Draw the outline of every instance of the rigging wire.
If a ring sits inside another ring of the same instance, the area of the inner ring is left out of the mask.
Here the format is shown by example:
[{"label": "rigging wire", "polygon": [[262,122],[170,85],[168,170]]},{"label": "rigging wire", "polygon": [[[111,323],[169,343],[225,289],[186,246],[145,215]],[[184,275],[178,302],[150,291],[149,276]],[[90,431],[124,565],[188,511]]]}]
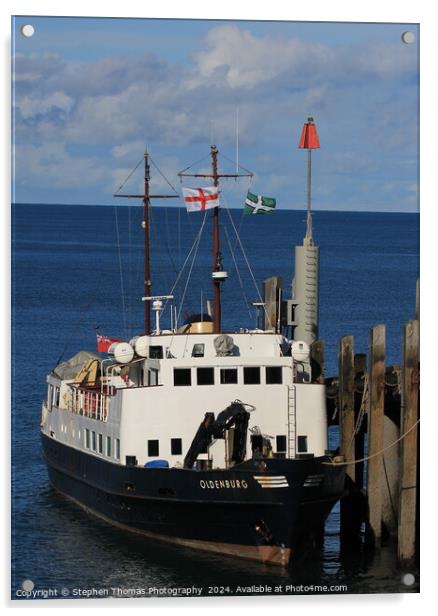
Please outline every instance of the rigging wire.
[{"label": "rigging wire", "polygon": [[[243,245],[241,240],[238,234],[232,217],[230,213],[226,197],[222,190],[222,194],[224,197],[225,208],[227,212],[238,241],[241,250],[252,279],[259,300],[263,308],[266,320],[269,322],[271,321],[270,317],[267,312],[265,302],[264,302],[259,289],[253,272],[251,267]],[[281,354],[283,355],[283,351],[280,343],[279,345]],[[279,333],[278,336],[279,340],[281,340],[281,336]]]},{"label": "rigging wire", "polygon": [[203,221],[198,235],[197,242],[191,265],[189,271],[183,293],[182,298],[180,302],[180,306],[179,310],[177,314],[177,321],[178,323],[181,314],[185,298],[192,272],[196,259],[197,254],[206,220],[207,216],[207,211],[205,211]]},{"label": "rigging wire", "polygon": [[227,241],[233,261],[236,271],[240,286],[248,312],[250,318],[255,317],[251,311],[250,305],[246,294],[245,292],[243,283],[237,263],[232,245],[229,236],[228,231],[225,226],[224,229]]},{"label": "rigging wire", "polygon": [[116,227],[116,233],[118,252],[119,269],[121,290],[122,309],[123,321],[125,333],[126,338],[128,338],[127,324],[126,317],[126,312],[125,295],[124,284],[122,263],[121,248],[119,228],[118,219],[117,206],[114,206],[115,219]]},{"label": "rigging wire", "polygon": [[[228,204],[224,193],[222,190],[222,195],[224,196],[225,210],[226,210],[230,220],[238,242],[240,248],[253,282],[258,298],[263,305],[264,303],[261,294],[251,267],[245,250],[242,243],[231,215],[229,209]],[[264,307],[265,312],[266,314],[266,310]]]},{"label": "rigging wire", "polygon": [[180,178],[180,182],[182,182],[182,174],[183,174],[190,169],[201,162],[208,158],[209,159],[210,158],[210,154],[203,156],[202,158],[191,164],[185,168],[181,171],[179,173]]},{"label": "rigging wire", "polygon": [[[204,215],[204,219],[196,237],[195,238],[189,251],[184,262],[170,291],[169,295],[173,295],[174,290],[178,284],[191,255],[197,244],[200,240],[205,223],[206,220],[207,210]],[[166,300],[162,310],[163,314],[169,300]]]},{"label": "rigging wire", "polygon": [[[242,170],[249,174],[250,174],[251,179],[251,181],[254,174],[252,172],[241,165],[239,164],[237,164],[237,168]],[[236,161],[234,161],[225,155],[221,152],[220,152],[219,156],[222,158],[224,158],[230,162],[234,165],[236,165]]]},{"label": "rigging wire", "polygon": [[[131,211],[131,207],[132,206],[128,205],[128,265],[128,298],[132,297],[131,296],[132,284],[133,280],[132,279],[132,232]],[[128,332],[130,336],[133,331],[133,320],[132,307],[133,309],[132,301],[128,301]]]},{"label": "rigging wire", "polygon": [[177,195],[179,195],[179,193],[164,174],[160,169],[156,163],[154,161],[150,155],[149,156],[149,160],[161,176],[175,193]]},{"label": "rigging wire", "polygon": [[143,161],[144,163],[144,157],[142,157],[135,167],[132,170],[128,175],[126,178],[120,185],[114,193],[115,194],[117,194],[126,184],[138,168]]},{"label": "rigging wire", "polygon": [[[155,215],[152,214],[153,208],[150,203],[149,211],[150,227],[152,231],[152,238],[154,241],[156,249],[154,253],[158,255],[158,247],[159,245],[158,240],[157,225],[155,221]],[[164,267],[161,270],[164,279],[165,287],[167,288],[170,286],[168,276]],[[173,267],[173,262],[171,262],[171,263]]]}]

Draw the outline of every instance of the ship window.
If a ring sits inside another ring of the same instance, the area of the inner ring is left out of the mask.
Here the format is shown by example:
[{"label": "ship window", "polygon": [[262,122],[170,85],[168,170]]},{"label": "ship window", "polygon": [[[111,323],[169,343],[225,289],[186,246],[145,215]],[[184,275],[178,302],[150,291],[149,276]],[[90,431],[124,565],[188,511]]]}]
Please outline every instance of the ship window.
[{"label": "ship window", "polygon": [[276,451],[280,453],[281,452],[282,453],[286,452],[286,436],[284,435],[277,435],[276,438]]},{"label": "ship window", "polygon": [[214,385],[214,368],[197,368],[197,384],[200,385]]},{"label": "ship window", "polygon": [[61,388],[57,387],[55,389],[55,406],[58,407],[59,407],[60,397],[60,389]]},{"label": "ship window", "polygon": [[159,455],[159,441],[157,440],[148,440],[148,456],[151,457],[155,457]]},{"label": "ship window", "polygon": [[191,368],[174,368],[174,386],[191,386]]},{"label": "ship window", "polygon": [[161,346],[150,346],[149,349],[149,358],[158,359],[162,359],[163,357],[163,347]]},{"label": "ship window", "polygon": [[99,433],[98,436],[98,451],[101,455],[103,452],[103,435]]},{"label": "ship window", "polygon": [[116,459],[120,459],[120,439],[116,438],[115,441],[115,455]]},{"label": "ship window", "polygon": [[258,367],[244,367],[244,384],[260,384],[260,368]]},{"label": "ship window", "polygon": [[298,436],[297,439],[297,443],[298,447],[297,448],[299,453],[304,453],[308,451],[308,449],[307,436]]},{"label": "ship window", "polygon": [[111,455],[111,438],[112,437],[108,436],[106,438],[106,455],[110,457]]},{"label": "ship window", "polygon": [[95,451],[96,451],[96,432],[94,431],[92,431],[92,450]]},{"label": "ship window", "polygon": [[221,368],[220,371],[220,383],[223,384],[237,384],[238,380],[238,375],[237,368]]},{"label": "ship window", "polygon": [[194,344],[192,351],[192,357],[204,357],[204,351],[205,345],[202,343],[196,343],[198,344]]},{"label": "ship window", "polygon": [[181,455],[182,453],[182,439],[180,438],[172,438],[171,441],[171,454],[174,455]]},{"label": "ship window", "polygon": [[90,449],[90,431],[87,429],[85,429],[85,447],[88,449]]},{"label": "ship window", "polygon": [[266,384],[281,384],[282,382],[282,367],[280,366],[268,366],[270,367],[266,367]]}]

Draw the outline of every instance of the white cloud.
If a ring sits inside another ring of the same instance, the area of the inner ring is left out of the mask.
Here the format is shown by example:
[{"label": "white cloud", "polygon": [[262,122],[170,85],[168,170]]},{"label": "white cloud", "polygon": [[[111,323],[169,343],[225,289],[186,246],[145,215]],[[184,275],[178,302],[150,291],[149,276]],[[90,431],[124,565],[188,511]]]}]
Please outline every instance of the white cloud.
[{"label": "white cloud", "polygon": [[311,83],[338,80],[361,78],[365,76],[384,78],[415,70],[415,58],[400,53],[400,45],[376,44],[365,46],[340,46],[336,48],[317,43],[311,43],[295,38],[281,38],[268,35],[263,37],[257,36],[233,23],[211,29],[205,40],[206,49],[193,55],[198,69],[191,84],[199,84],[201,80],[210,79],[224,80],[231,88],[251,88],[274,81],[278,84],[278,79],[291,80],[290,85],[295,88],[308,87]]},{"label": "white cloud", "polygon": [[[416,159],[416,76],[415,54],[406,55],[406,47],[391,45],[330,46],[293,38],[255,35],[241,25],[225,24],[212,27],[189,66],[166,63],[148,54],[136,58],[112,57],[80,64],[66,61],[54,54],[18,55],[15,62],[15,130],[18,179],[43,187],[92,185],[100,195],[106,195],[123,179],[149,144],[157,144],[176,153],[168,167],[171,176],[187,162],[185,149],[192,144],[207,144],[211,135],[221,145],[234,148],[236,110],[239,106],[240,142],[253,163],[257,164],[251,149],[267,152],[267,162],[255,169],[270,191],[294,189],[301,170],[292,172],[301,123],[309,112],[317,116],[323,148],[318,155],[320,171],[326,181],[324,191],[331,194],[345,190],[353,175],[360,182],[381,169],[386,171],[388,182],[395,181],[405,158]],[[357,198],[350,185],[349,200]]]},{"label": "white cloud", "polygon": [[21,183],[25,185],[31,183],[38,187],[68,188],[75,189],[79,187],[83,188],[100,186],[108,181],[109,173],[98,158],[88,157],[75,157],[68,153],[64,144],[51,142],[40,146],[28,144],[15,147],[15,166],[17,181],[17,189]]},{"label": "white cloud", "polygon": [[74,104],[74,100],[62,92],[58,91],[45,96],[41,94],[37,96],[26,95],[21,97],[19,105],[21,115],[24,120],[41,115],[43,115],[53,110],[59,110],[66,113],[70,112]]}]

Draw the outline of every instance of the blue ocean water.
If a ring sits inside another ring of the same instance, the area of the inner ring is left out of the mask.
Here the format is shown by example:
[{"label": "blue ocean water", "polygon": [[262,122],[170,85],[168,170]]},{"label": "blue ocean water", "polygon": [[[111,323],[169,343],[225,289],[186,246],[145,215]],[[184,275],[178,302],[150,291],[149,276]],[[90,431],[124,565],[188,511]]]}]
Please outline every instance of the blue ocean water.
[{"label": "blue ocean water", "polygon": [[[93,519],[51,490],[40,454],[39,433],[40,406],[46,391],[45,375],[61,360],[82,349],[95,350],[95,327],[108,336],[128,338],[142,331],[143,305],[140,299],[143,293],[141,207],[30,205],[13,205],[13,304],[12,443],[13,494],[12,597],[25,579],[34,581],[36,588],[170,587],[213,586],[268,584],[347,584],[350,592],[406,592],[390,552],[384,550],[380,556],[343,560],[339,554],[337,507],[328,521],[324,551],[298,570],[283,572],[259,565],[182,550],[133,537]],[[355,335],[355,352],[367,352],[370,327],[385,322],[387,329],[387,364],[400,364],[402,324],[415,317],[416,281],[419,275],[419,216],[415,214],[316,212],[314,216],[314,237],[321,250],[320,336],[325,342],[327,375],[336,375],[338,339],[345,334]],[[242,216],[238,210],[220,212],[224,223],[221,229],[222,257],[230,278],[223,287],[223,330],[255,326],[252,302],[260,299],[254,281],[260,289],[263,279],[273,275],[281,275],[287,297],[293,275],[293,246],[301,243],[306,228],[304,211],[279,211],[270,216]],[[152,209],[152,294],[169,294],[199,229],[204,215],[172,207]],[[202,302],[211,297],[212,221],[207,217],[194,266],[189,258],[173,293],[181,301],[190,269],[191,273],[181,312],[200,312]],[[246,259],[242,253],[233,228],[238,228]],[[169,313],[163,315],[163,326],[169,325]]]}]

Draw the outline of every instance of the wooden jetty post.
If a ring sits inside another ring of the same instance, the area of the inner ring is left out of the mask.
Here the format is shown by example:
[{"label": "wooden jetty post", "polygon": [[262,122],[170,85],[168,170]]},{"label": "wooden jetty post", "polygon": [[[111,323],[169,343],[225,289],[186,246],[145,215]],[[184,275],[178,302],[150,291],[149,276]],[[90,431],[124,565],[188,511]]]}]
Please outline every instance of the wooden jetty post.
[{"label": "wooden jetty post", "polygon": [[311,345],[310,349],[310,353],[312,369],[312,381],[320,384],[324,384],[325,380],[324,348],[324,342],[321,340],[315,340]]},{"label": "wooden jetty post", "polygon": [[276,332],[280,307],[280,298],[282,286],[282,278],[277,276],[264,279],[264,292],[265,314],[265,322],[264,326],[266,330],[272,330]]},{"label": "wooden jetty post", "polygon": [[[365,404],[368,393],[368,386],[364,377],[367,376],[367,354],[360,353],[354,355],[354,366],[356,390],[354,395],[355,403],[355,423],[356,427],[355,442],[355,458],[359,460],[363,460],[365,453],[365,449],[364,445],[367,419],[361,404]],[[364,486],[364,460],[355,464],[355,479],[357,487],[360,491]],[[363,378],[363,393],[358,388],[358,382],[361,375]],[[362,418],[359,420],[359,414],[362,414]]]},{"label": "wooden jetty post", "polygon": [[367,542],[379,550],[381,544],[382,522],[382,486],[383,476],[382,451],[384,447],[384,405],[385,383],[385,344],[386,332],[385,325],[374,326],[370,331],[370,356],[369,383],[368,434],[368,454],[367,485],[368,507]]},{"label": "wooden jetty post", "polygon": [[[340,452],[345,458],[346,462],[353,460],[355,455],[354,446],[354,431],[355,425],[354,402],[355,379],[354,370],[354,340],[353,336],[345,336],[340,339],[339,348],[339,407],[340,443]],[[346,466],[346,473],[353,482],[355,479],[355,468],[353,463]]]},{"label": "wooden jetty post", "polygon": [[355,551],[361,541],[360,536],[360,516],[359,512],[360,500],[355,481],[355,463],[348,464],[349,461],[353,461],[355,457],[355,410],[354,401],[355,383],[354,360],[354,336],[345,336],[340,339],[339,348],[339,400],[340,452],[345,458],[346,464],[346,472],[345,487],[348,494],[340,501],[340,526],[341,552],[346,553]]},{"label": "wooden jetty post", "polygon": [[419,320],[413,320],[407,322],[404,328],[404,349],[402,383],[402,410],[401,433],[404,437],[401,442],[401,458],[399,512],[398,531],[398,557],[400,565],[407,566],[412,564],[415,558],[417,513],[416,509],[417,501],[417,447],[418,443],[417,439],[419,410]]}]

